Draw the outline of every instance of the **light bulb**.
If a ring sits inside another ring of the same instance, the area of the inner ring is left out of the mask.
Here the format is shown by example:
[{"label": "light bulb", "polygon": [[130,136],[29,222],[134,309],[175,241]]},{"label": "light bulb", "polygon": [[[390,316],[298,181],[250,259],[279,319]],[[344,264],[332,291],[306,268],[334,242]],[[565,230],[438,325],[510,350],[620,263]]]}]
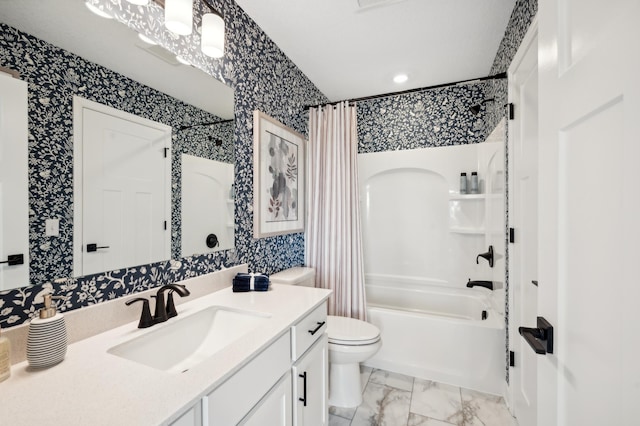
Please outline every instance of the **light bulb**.
[{"label": "light bulb", "polygon": [[85,0],[85,5],[90,11],[99,16],[106,19],[113,19],[112,16],[103,11],[96,6],[89,1],[91,0]]},{"label": "light bulb", "polygon": [[188,35],[192,33],[193,10],[193,0],[165,0],[165,25],[168,30],[179,35]]},{"label": "light bulb", "polygon": [[222,17],[215,13],[207,13],[202,16],[201,49],[204,54],[210,57],[217,58],[221,58],[224,54],[225,23]]},{"label": "light bulb", "polygon": [[138,38],[144,42],[151,45],[157,45],[157,43],[156,42],[145,35],[141,33],[138,33]]}]

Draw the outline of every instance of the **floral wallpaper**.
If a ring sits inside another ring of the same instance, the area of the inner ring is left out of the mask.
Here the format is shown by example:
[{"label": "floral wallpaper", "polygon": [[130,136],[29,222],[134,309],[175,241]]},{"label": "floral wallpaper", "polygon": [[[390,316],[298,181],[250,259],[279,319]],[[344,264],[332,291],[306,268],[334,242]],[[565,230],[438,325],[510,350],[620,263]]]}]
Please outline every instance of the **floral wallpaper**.
[{"label": "floral wallpaper", "polygon": [[[132,13],[148,13],[144,8],[115,0],[103,0],[110,12],[128,14],[127,25],[140,27],[148,36],[157,32],[173,52],[191,59],[195,66],[200,62],[204,70],[235,90],[235,124],[233,128],[233,151],[235,159],[236,226],[236,249],[158,263],[72,279],[64,283],[45,283],[0,293],[0,325],[4,328],[22,324],[33,315],[43,292],[52,289],[55,294],[65,296],[61,311],[79,308],[149,288],[247,262],[250,270],[272,273],[304,262],[304,234],[292,234],[255,240],[252,236],[253,222],[253,176],[252,153],[253,109],[259,109],[301,133],[306,134],[307,116],[303,106],[327,102],[326,98],[244,12],[233,0],[212,1],[224,15],[226,30],[225,57],[219,60],[202,57],[195,61],[197,47],[188,45],[189,40],[167,34],[157,20],[157,11],[135,19]],[[168,105],[166,96],[27,34],[2,24],[0,39],[0,65],[18,70],[29,83],[30,213],[30,244],[33,250],[53,251],[56,255],[47,257],[41,268],[53,270],[72,261],[58,246],[71,245],[72,237],[68,223],[73,215],[71,189],[73,143],[69,131],[72,93],[148,118],[161,117],[168,107],[172,125],[213,121],[188,105],[177,102]],[[38,240],[45,217],[61,217],[61,236],[55,245],[50,241]],[[46,127],[34,125],[34,117],[44,118],[63,125]],[[64,269],[53,276],[68,277],[69,273]],[[35,69],[44,64],[46,72]],[[173,185],[177,185],[179,178],[174,176]],[[173,139],[192,136],[177,135]],[[172,161],[176,162],[177,148]]]},{"label": "floral wallpaper", "polygon": [[460,86],[454,86],[390,97],[358,102],[357,110],[359,153],[367,153],[394,150],[476,143],[483,142],[486,138],[487,134],[484,122],[484,110],[476,116],[470,112],[469,108],[485,99],[485,83]]}]

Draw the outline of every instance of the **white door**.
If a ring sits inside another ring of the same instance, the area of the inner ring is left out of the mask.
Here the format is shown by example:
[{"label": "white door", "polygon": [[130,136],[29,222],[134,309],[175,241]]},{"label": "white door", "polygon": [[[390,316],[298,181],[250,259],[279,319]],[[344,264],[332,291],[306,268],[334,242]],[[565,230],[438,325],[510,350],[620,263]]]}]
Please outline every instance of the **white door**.
[{"label": "white door", "polygon": [[636,0],[587,1],[581,0],[541,0],[539,4],[539,164],[539,265],[538,312],[554,326],[555,344],[553,354],[538,356],[538,425],[637,425],[640,400],[640,338],[638,265],[640,257],[640,194],[638,172],[640,157],[640,24],[640,2]]},{"label": "white door", "polygon": [[[189,155],[182,153],[181,170],[182,181],[181,190],[181,245],[183,257],[212,252],[214,251],[233,248],[234,242],[233,201],[230,197],[231,188],[233,183],[234,165]],[[215,235],[215,239],[210,239],[211,235]]]},{"label": "white door", "polygon": [[[28,198],[28,182],[27,163],[28,159],[27,136],[27,83],[4,74],[0,72],[0,262],[7,262],[0,264],[0,290],[29,285]],[[22,264],[17,264],[13,260],[16,255],[22,255]],[[11,255],[12,261],[8,262]]]},{"label": "white door", "polygon": [[292,412],[291,408],[292,400],[292,392],[291,373],[287,372],[283,378],[271,390],[252,410],[239,424],[242,426],[292,426]]},{"label": "white door", "polygon": [[83,171],[75,170],[74,175],[81,178],[82,190],[75,202],[76,208],[81,208],[80,224],[74,221],[74,232],[81,242],[73,248],[83,250],[73,262],[81,268],[74,270],[76,275],[84,275],[170,259],[169,205],[170,201],[169,165],[170,127],[102,106],[85,104],[79,107],[81,127],[75,134],[81,138],[75,142],[82,146],[81,159],[74,159]]},{"label": "white door", "polygon": [[509,161],[510,171],[510,227],[514,229],[514,239],[510,252],[510,348],[514,353],[514,364],[510,374],[513,413],[521,426],[536,426],[537,392],[537,355],[518,333],[519,326],[531,327],[536,323],[537,307],[538,253],[538,99],[538,78],[537,59],[538,55],[537,22],[534,20],[515,57],[509,70],[509,102],[513,103],[515,112],[513,119],[509,121],[510,157]]}]

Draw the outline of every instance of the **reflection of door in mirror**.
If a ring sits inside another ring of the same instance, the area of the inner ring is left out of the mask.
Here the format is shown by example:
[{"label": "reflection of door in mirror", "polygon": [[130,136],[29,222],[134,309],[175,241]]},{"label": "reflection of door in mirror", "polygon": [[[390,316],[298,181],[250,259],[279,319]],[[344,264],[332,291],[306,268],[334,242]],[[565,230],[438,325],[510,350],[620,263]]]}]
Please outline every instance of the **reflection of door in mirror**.
[{"label": "reflection of door in mirror", "polygon": [[[0,290],[27,285],[29,281],[28,217],[27,160],[27,84],[22,81],[0,73],[0,263]],[[24,257],[22,263],[16,262],[9,262],[9,258],[20,254]]]},{"label": "reflection of door in mirror", "polygon": [[234,216],[232,188],[234,176],[234,165],[189,155],[182,153],[182,210],[181,214],[182,232],[182,257],[234,248]]},{"label": "reflection of door in mirror", "polygon": [[74,130],[75,142],[74,163],[74,262],[74,275],[78,276],[161,261],[170,257],[170,157],[168,153],[171,142],[171,127],[145,119],[79,98],[74,98]]}]

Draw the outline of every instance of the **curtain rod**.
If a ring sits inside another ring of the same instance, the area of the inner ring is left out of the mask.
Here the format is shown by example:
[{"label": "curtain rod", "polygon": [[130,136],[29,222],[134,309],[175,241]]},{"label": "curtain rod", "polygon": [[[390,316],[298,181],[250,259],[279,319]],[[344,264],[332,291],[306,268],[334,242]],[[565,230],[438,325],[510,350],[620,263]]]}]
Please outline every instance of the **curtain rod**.
[{"label": "curtain rod", "polygon": [[200,126],[205,126],[219,124],[230,122],[234,122],[234,119],[229,119],[227,120],[222,120],[213,122],[201,123],[191,125],[181,126],[176,130],[180,131]]},{"label": "curtain rod", "polygon": [[439,84],[435,85],[401,91],[394,92],[363,97],[352,99],[348,99],[340,101],[306,106],[303,109],[308,110],[311,108],[315,108],[330,105],[335,105],[342,102],[349,102],[349,103],[369,100],[389,97],[425,91],[440,88],[452,86],[470,84],[488,80],[503,79],[507,78],[507,72],[504,72],[493,75],[479,78],[464,80],[448,83]]}]

